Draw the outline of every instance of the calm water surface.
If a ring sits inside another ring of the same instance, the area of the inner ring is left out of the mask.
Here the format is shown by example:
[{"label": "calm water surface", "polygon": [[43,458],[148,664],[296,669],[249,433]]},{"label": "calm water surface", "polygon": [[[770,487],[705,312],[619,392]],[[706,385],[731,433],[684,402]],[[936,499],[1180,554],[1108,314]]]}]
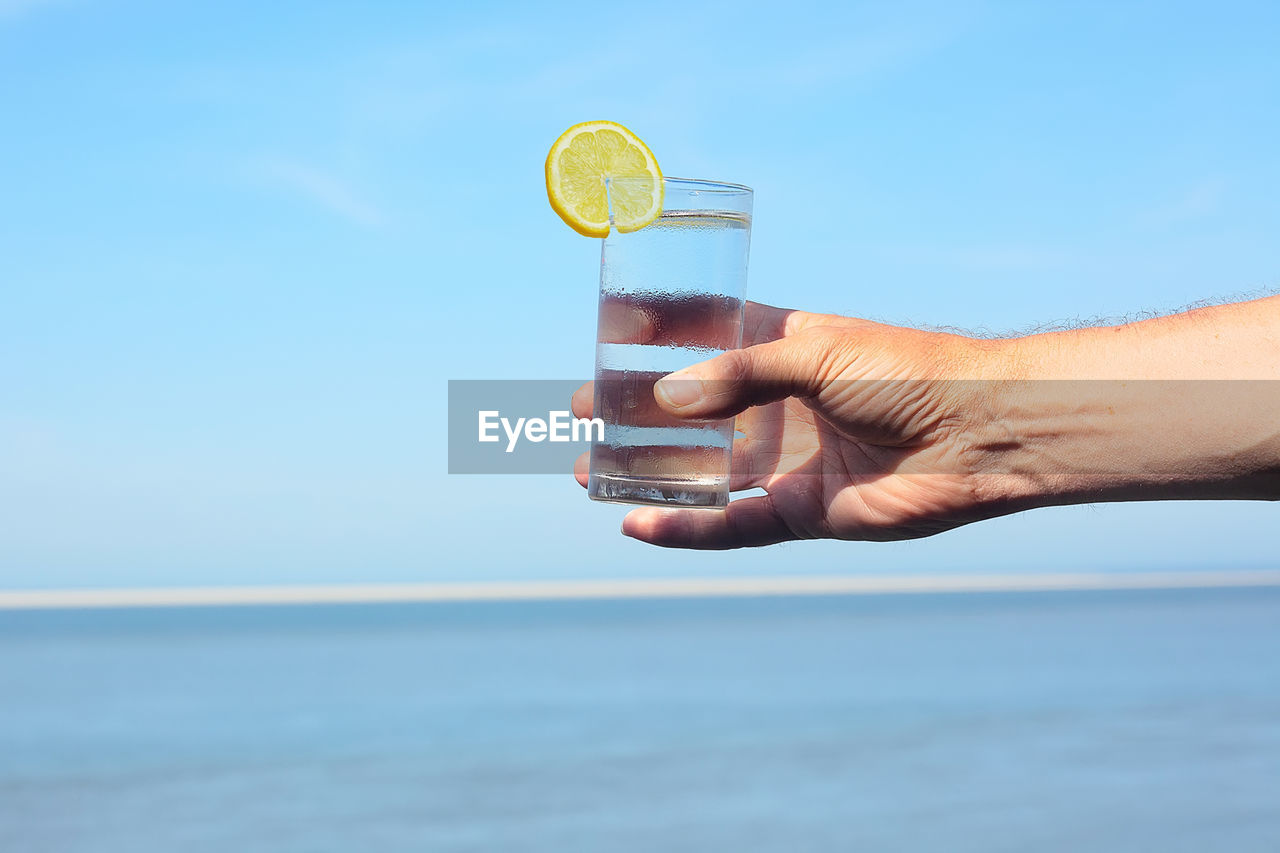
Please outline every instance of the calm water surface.
[{"label": "calm water surface", "polygon": [[33,612],[0,612],[0,851],[120,851],[581,850],[1280,851],[1280,589],[1217,591],[981,594],[669,601],[491,603]]}]

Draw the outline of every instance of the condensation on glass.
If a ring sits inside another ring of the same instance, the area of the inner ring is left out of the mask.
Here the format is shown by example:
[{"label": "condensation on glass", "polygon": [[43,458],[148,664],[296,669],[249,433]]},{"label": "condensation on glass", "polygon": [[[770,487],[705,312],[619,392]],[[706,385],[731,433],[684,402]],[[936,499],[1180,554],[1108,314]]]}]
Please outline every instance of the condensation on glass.
[{"label": "condensation on glass", "polygon": [[740,346],[748,262],[753,194],[748,187],[707,181],[666,178],[662,215],[650,225],[629,234],[612,229],[602,248],[595,375],[594,414],[605,422],[604,439],[592,445],[588,492],[593,499],[613,502],[723,508],[728,502],[734,421],[684,422],[659,409],[654,397],[654,383],[669,373]]}]

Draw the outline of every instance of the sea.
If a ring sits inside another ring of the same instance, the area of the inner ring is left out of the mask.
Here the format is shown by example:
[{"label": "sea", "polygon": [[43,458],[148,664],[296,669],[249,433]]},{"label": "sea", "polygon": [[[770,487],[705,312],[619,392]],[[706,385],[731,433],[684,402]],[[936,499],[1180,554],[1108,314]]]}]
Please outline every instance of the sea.
[{"label": "sea", "polygon": [[136,608],[0,612],[0,851],[131,853],[170,851],[807,851],[1280,851],[1280,588],[796,596],[791,597]]}]

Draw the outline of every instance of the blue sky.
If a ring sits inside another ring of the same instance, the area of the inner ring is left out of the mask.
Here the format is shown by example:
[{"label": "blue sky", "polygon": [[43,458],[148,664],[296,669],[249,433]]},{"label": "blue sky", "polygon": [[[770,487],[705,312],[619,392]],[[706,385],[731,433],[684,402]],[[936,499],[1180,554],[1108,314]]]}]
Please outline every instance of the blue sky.
[{"label": "blue sky", "polygon": [[746,554],[663,553],[617,535],[621,511],[589,502],[570,477],[448,477],[443,443],[446,379],[589,377],[599,245],[565,228],[546,204],[541,163],[555,136],[575,121],[606,117],[626,123],[649,143],[668,174],[740,181],[756,188],[749,295],[760,301],[906,323],[1004,331],[1177,307],[1280,287],[1280,54],[1280,6],[1264,3],[616,4],[583,11],[581,4],[205,3],[0,0],[0,585],[12,587],[836,572],[1116,570],[1271,566],[1273,506],[1190,503],[1046,509],[910,544],[799,543]]}]

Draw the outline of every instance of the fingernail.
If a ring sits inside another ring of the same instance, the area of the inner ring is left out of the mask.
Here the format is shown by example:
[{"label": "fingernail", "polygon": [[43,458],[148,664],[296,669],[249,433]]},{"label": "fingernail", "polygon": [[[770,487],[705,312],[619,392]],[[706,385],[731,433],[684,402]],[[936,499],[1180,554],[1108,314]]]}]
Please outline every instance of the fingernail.
[{"label": "fingernail", "polygon": [[633,539],[639,539],[638,532],[638,526],[637,511],[631,511],[623,519],[621,527],[622,534]]},{"label": "fingernail", "polygon": [[682,370],[671,374],[658,381],[655,386],[655,396],[660,397],[673,408],[683,408],[699,400],[703,395],[703,383],[697,375],[690,371]]}]

